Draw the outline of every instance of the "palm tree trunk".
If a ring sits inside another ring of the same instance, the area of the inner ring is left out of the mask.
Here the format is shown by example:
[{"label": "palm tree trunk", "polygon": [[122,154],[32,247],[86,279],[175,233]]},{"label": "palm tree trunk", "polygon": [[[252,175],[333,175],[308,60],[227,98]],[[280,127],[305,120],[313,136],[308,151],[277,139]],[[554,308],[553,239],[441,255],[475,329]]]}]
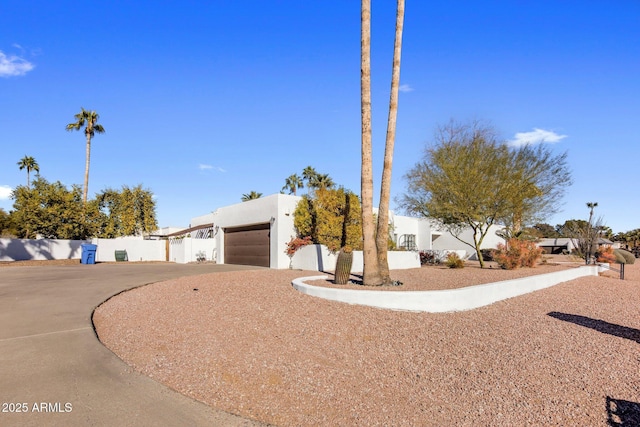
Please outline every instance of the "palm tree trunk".
[{"label": "palm tree trunk", "polygon": [[381,185],[380,201],[378,213],[377,234],[376,240],[377,252],[377,258],[381,276],[384,284],[390,284],[392,282],[389,271],[387,251],[388,251],[389,223],[389,210],[393,155],[395,139],[398,107],[398,98],[400,75],[401,54],[404,13],[404,0],[397,0],[397,6],[396,27],[395,36],[391,88],[389,107],[389,112],[385,147],[384,164]]},{"label": "palm tree trunk", "polygon": [[87,133],[86,138],[86,160],[84,180],[83,199],[83,204],[86,205],[88,192],[89,171],[90,161],[91,136],[91,135]]},{"label": "palm tree trunk", "polygon": [[370,28],[371,20],[371,9],[370,0],[362,0],[361,5],[361,123],[362,127],[361,134],[361,146],[362,154],[361,177],[362,217],[363,243],[363,285],[376,286],[383,284],[379,271],[376,249],[373,216],[373,185],[372,162],[371,98]]},{"label": "palm tree trunk", "polygon": [[87,195],[89,191],[89,163],[91,159],[91,135],[87,134],[87,156],[86,154],[87,159],[84,168],[84,188],[82,192],[82,200],[83,204],[87,205]]}]

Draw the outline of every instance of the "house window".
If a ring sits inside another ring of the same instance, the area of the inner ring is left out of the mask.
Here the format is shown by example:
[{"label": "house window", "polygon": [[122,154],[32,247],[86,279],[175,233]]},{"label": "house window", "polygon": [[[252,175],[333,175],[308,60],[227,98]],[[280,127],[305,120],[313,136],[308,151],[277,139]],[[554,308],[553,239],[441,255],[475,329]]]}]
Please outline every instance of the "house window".
[{"label": "house window", "polygon": [[400,247],[405,249],[408,250],[417,250],[416,240],[416,236],[413,234],[406,234],[401,236],[400,243]]}]

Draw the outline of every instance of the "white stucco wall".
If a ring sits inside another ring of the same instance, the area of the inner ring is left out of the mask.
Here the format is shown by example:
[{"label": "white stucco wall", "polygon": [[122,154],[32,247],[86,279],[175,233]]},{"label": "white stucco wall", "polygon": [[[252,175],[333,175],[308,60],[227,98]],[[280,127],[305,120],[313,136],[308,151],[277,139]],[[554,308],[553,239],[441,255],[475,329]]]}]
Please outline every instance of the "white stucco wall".
[{"label": "white stucco wall", "polygon": [[[332,253],[323,245],[309,245],[299,249],[294,255],[291,260],[291,268],[296,269],[318,271],[334,271],[337,258],[337,253]],[[390,270],[417,268],[421,267],[420,262],[419,253],[414,251],[389,251],[387,256]],[[363,255],[362,251],[353,251],[352,272],[363,272]]]},{"label": "white stucco wall", "polygon": [[426,250],[431,249],[431,225],[428,219],[403,216],[392,214],[390,216],[393,229],[392,233],[396,235],[398,239],[397,244],[401,244],[400,240],[403,235],[408,235],[412,234],[416,236],[416,244],[417,250]]},{"label": "white stucco wall", "polygon": [[182,239],[170,239],[170,261],[177,263],[186,263],[190,261],[187,255],[191,253],[191,238],[184,238]]},{"label": "white stucco wall", "polygon": [[217,250],[216,239],[205,239],[183,238],[181,239],[173,239],[169,240],[170,244],[170,256],[169,260],[178,263],[183,263],[196,262],[198,253],[203,252],[207,261],[217,260],[216,256]]},{"label": "white stucco wall", "polygon": [[126,250],[129,261],[166,261],[166,241],[158,240],[144,240],[141,238],[119,238],[115,239],[93,239],[91,243],[97,245],[95,261],[100,262],[115,262],[115,250]]},{"label": "white stucco wall", "polygon": [[132,238],[104,239],[94,239],[90,241],[55,239],[0,239],[0,261],[35,260],[74,259],[80,259],[82,255],[81,244],[90,243],[97,245],[95,262],[115,262],[115,250],[126,250],[130,261],[166,261],[166,241],[154,240],[144,240],[138,236]]},{"label": "white stucco wall", "polygon": [[91,243],[90,241],[74,240],[44,239],[18,239],[0,238],[0,261],[42,260],[65,259],[81,259],[81,244],[86,243]]},{"label": "white stucco wall", "polygon": [[[437,226],[433,225],[434,228],[443,234],[434,238],[431,249],[438,250],[466,250],[467,256],[471,256],[475,254],[475,248],[460,241],[446,231],[438,228]],[[502,228],[498,226],[492,226],[489,230],[481,246],[481,249],[485,249],[496,248],[499,243],[504,243],[504,239],[496,235],[496,231],[498,231]],[[460,238],[471,243],[473,242],[473,232],[471,229],[467,229],[460,234]]]}]

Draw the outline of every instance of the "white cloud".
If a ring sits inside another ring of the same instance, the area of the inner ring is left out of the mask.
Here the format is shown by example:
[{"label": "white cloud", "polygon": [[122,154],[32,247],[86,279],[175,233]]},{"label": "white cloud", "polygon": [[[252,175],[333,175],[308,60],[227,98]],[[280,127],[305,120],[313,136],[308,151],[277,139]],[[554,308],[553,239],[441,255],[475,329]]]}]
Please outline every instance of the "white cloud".
[{"label": "white cloud", "polygon": [[399,91],[402,92],[411,92],[414,90],[411,86],[407,84],[404,84],[399,86]]},{"label": "white cloud", "polygon": [[198,167],[198,169],[203,171],[208,170],[213,170],[224,173],[226,170],[220,167],[206,164],[199,164]]},{"label": "white cloud", "polygon": [[34,65],[28,61],[24,59],[14,55],[7,56],[0,50],[0,77],[19,76],[24,75],[33,69]]},{"label": "white cloud", "polygon": [[554,132],[542,129],[534,128],[534,130],[530,132],[520,132],[515,134],[515,139],[509,141],[509,145],[517,147],[529,144],[556,143],[567,137],[567,135],[561,135]]},{"label": "white cloud", "polygon": [[0,185],[0,200],[6,200],[10,199],[13,190],[11,187],[4,185]]}]

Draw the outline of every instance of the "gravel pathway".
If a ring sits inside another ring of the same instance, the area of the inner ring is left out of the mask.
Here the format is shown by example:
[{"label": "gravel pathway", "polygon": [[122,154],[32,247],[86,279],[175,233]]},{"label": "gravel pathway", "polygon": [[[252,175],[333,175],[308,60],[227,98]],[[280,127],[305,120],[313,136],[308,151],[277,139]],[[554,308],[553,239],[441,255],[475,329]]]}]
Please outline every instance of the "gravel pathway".
[{"label": "gravel pathway", "polygon": [[[636,264],[627,267],[625,282],[615,277],[586,277],[471,311],[442,314],[398,312],[332,302],[300,294],[291,287],[291,279],[318,272],[261,270],[205,275],[149,285],[118,295],[96,309],[93,320],[100,340],[137,370],[181,392],[214,407],[252,419],[283,426],[339,425],[422,426],[463,425],[477,426],[574,425],[640,425],[640,267]],[[425,268],[398,272],[408,288],[459,285],[482,280],[483,269],[448,270]],[[526,274],[544,272],[535,268]]]}]

